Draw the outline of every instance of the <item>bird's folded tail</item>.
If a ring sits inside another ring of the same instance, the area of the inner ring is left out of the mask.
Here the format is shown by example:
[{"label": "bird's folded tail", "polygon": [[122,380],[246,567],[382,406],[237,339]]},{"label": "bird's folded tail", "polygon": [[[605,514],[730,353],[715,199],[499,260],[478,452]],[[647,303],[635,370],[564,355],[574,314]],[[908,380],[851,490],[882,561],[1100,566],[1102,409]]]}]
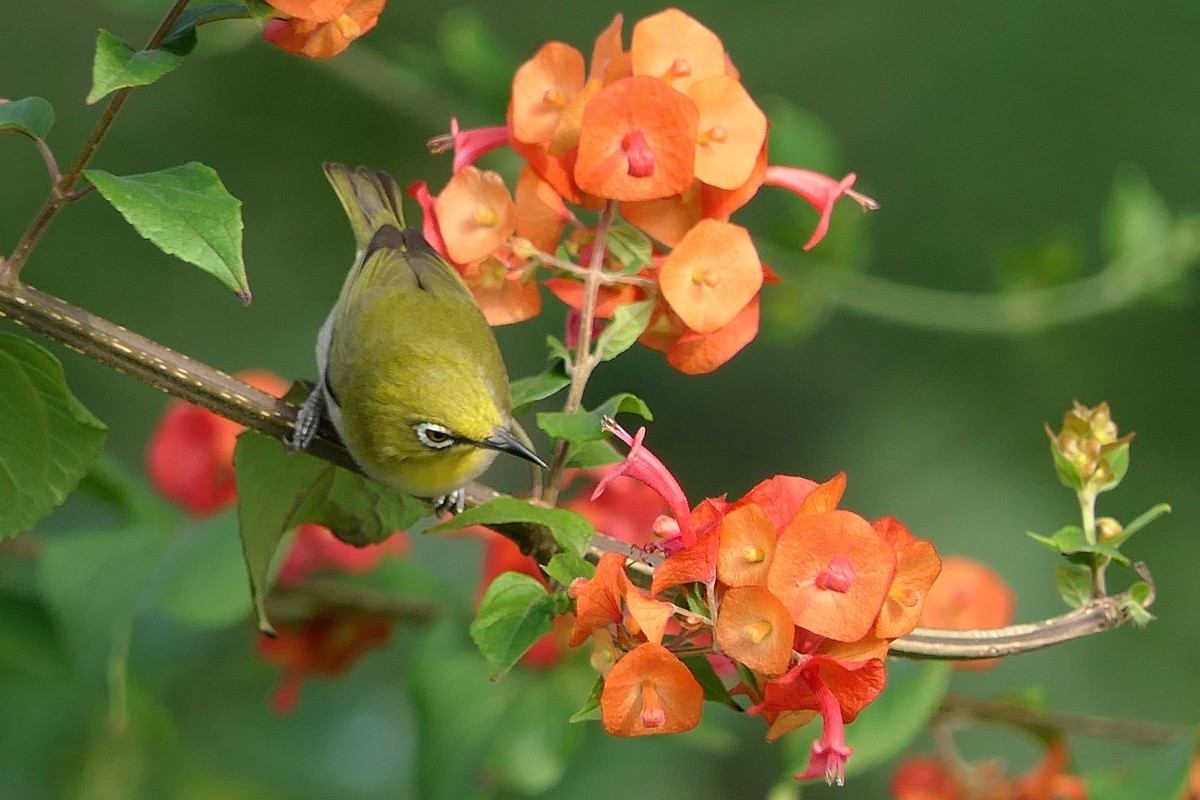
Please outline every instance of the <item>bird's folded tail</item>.
[{"label": "bird's folded tail", "polygon": [[329,162],[323,165],[326,175],[345,210],[353,230],[359,255],[363,254],[379,229],[388,225],[402,231],[405,227],[400,189],[388,173],[363,167],[353,169],[343,164]]}]

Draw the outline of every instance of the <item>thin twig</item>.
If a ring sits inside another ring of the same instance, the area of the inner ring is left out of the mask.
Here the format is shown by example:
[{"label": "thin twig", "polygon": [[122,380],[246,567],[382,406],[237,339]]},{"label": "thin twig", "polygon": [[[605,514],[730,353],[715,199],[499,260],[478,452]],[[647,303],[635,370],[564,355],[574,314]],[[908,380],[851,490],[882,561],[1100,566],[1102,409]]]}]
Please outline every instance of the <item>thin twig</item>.
[{"label": "thin twig", "polygon": [[1191,729],[1185,726],[1098,716],[1036,711],[1012,703],[950,694],[943,698],[938,715],[1005,723],[1025,729],[1037,734],[1052,737],[1063,731],[1088,737],[1127,740],[1148,744],[1168,743],[1188,734]]}]

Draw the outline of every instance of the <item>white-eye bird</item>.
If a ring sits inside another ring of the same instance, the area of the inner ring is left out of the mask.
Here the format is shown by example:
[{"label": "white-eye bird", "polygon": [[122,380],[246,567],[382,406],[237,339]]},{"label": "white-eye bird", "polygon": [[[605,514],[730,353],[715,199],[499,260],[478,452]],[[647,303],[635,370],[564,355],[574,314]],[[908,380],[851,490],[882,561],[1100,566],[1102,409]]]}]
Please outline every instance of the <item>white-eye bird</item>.
[{"label": "white-eye bird", "polygon": [[366,474],[404,493],[437,499],[438,508],[462,510],[465,497],[463,487],[486,469],[501,450],[546,467],[512,418],[509,378],[493,333],[458,272],[414,229],[404,226],[399,186],[385,173],[327,162],[323,167],[350,220],[358,252],[335,304],[319,332],[316,349],[320,380],[298,415],[292,445],[303,450],[315,435],[324,410],[350,453]]}]

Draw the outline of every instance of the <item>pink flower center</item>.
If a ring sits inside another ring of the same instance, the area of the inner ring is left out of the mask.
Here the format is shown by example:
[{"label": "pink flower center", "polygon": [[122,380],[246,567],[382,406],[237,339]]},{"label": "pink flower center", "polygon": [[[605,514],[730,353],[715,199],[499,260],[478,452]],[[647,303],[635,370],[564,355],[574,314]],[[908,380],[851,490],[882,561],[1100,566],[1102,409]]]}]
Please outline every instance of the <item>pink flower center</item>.
[{"label": "pink flower center", "polygon": [[644,727],[649,728],[656,728],[663,727],[666,721],[665,712],[659,701],[654,683],[648,679],[642,682],[642,705],[641,720]]},{"label": "pink flower center", "polygon": [[848,557],[843,554],[837,554],[826,567],[817,574],[814,583],[819,588],[846,594],[853,585],[857,578],[856,573]]},{"label": "pink flower center", "polygon": [[622,141],[621,146],[626,155],[628,162],[628,173],[631,177],[642,178],[649,177],[654,174],[656,157],[654,152],[649,145],[643,132],[639,130],[635,130],[625,136]]}]

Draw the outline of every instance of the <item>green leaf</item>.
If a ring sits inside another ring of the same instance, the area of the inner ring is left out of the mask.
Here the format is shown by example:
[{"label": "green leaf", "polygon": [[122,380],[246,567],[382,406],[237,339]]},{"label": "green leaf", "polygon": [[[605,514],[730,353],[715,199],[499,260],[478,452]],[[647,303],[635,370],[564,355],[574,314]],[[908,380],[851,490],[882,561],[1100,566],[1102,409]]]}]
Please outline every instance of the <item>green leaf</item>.
[{"label": "green leaf", "polygon": [[592,411],[582,411],[573,413],[557,412],[542,412],[537,415],[537,422],[540,428],[551,437],[564,440],[574,444],[604,439],[607,435],[602,426],[602,418],[613,417],[620,413],[634,413],[647,420],[652,420],[653,416],[644,401],[634,395],[627,393],[622,393],[614,396]]},{"label": "green leaf", "polygon": [[599,440],[579,443],[570,446],[565,464],[567,468],[590,469],[618,463],[624,459],[608,440]]},{"label": "green leaf", "polygon": [[595,573],[595,565],[578,555],[566,552],[555,554],[543,568],[544,573],[560,584],[568,587],[575,579],[580,578],[590,579]]},{"label": "green leaf", "polygon": [[[951,675],[951,664],[943,662],[893,662],[888,664],[888,683],[882,694],[859,714],[854,723],[846,727],[846,742],[854,748],[854,753],[847,765],[847,777],[858,775],[894,758],[908,747],[912,741],[926,729],[948,688]],[[785,773],[801,772],[807,767],[812,741],[819,735],[821,722],[820,718],[783,738]]]},{"label": "green leaf", "polygon": [[9,422],[0,427],[0,540],[27,532],[61,503],[76,486],[99,454],[107,428],[86,409],[69,391],[62,368],[53,355],[39,345],[12,334],[0,333],[0,418]]},{"label": "green leaf", "polygon": [[1126,264],[1137,264],[1148,253],[1159,252],[1168,247],[1171,239],[1171,216],[1169,206],[1154,189],[1145,175],[1138,170],[1126,169],[1117,174],[1105,213],[1103,237],[1109,259],[1119,268]]},{"label": "green leaf", "polygon": [[518,417],[526,413],[534,403],[552,396],[570,384],[571,380],[566,374],[561,362],[556,362],[545,372],[532,376],[516,380],[511,383],[511,391],[513,410],[513,415]]},{"label": "green leaf", "polygon": [[415,499],[398,495],[372,480],[339,468],[307,454],[285,452],[281,441],[248,430],[239,436],[234,456],[239,501],[238,512],[243,550],[250,581],[250,588],[260,631],[274,633],[266,617],[264,601],[274,554],[285,534],[300,524],[314,522],[328,527],[339,539],[359,547],[383,541],[396,529],[404,529],[426,514],[425,507]]},{"label": "green leaf", "polygon": [[565,370],[572,364],[572,356],[569,350],[563,342],[554,336],[547,336],[546,343],[548,351],[548,363],[553,368],[557,361],[562,364]]},{"label": "green leaf", "polygon": [[548,531],[562,551],[582,555],[595,533],[595,529],[587,519],[576,512],[560,508],[545,508],[517,498],[501,497],[489,501],[480,506],[468,509],[448,520],[429,529],[430,534],[457,530],[474,525],[493,527],[516,523],[533,525]]},{"label": "green leaf", "polygon": [[610,253],[625,266],[625,273],[634,273],[651,264],[652,244],[648,236],[639,229],[628,223],[620,223],[611,227],[607,241],[607,246]]},{"label": "green leaf", "polygon": [[492,678],[497,679],[509,671],[526,651],[551,630],[554,617],[554,601],[546,589],[537,579],[525,574],[509,571],[496,577],[485,592],[476,617],[470,627],[470,635],[488,662]]},{"label": "green leaf", "polygon": [[158,525],[142,525],[116,531],[75,533],[48,537],[39,562],[39,584],[83,675],[96,680],[103,676],[118,633],[129,624],[150,583],[150,578],[169,543],[173,531]]},{"label": "green leaf", "polygon": [[156,580],[151,600],[155,607],[187,626],[202,629],[224,628],[242,622],[253,608],[246,576],[246,566],[237,529],[236,512],[229,511],[193,526],[172,543],[155,575]]},{"label": "green leaf", "polygon": [[611,360],[631,347],[644,332],[649,325],[656,306],[656,300],[644,300],[638,302],[622,305],[617,308],[611,321],[603,330],[597,340],[597,350],[605,361]]},{"label": "green leaf", "polygon": [[742,707],[732,698],[720,677],[716,673],[709,659],[701,654],[681,659],[691,672],[703,689],[705,700],[718,703],[739,712],[743,711]]},{"label": "green leaf", "polygon": [[1070,525],[1062,528],[1050,537],[1042,536],[1032,532],[1028,532],[1029,536],[1050,549],[1067,556],[1078,554],[1092,554],[1111,559],[1125,566],[1130,566],[1130,560],[1118,550],[1110,545],[1102,543],[1091,544],[1087,540],[1082,529],[1078,526]]},{"label": "green leaf", "polygon": [[599,720],[601,716],[599,703],[603,691],[604,683],[603,677],[597,677],[590,693],[583,706],[568,718],[570,723],[576,723],[586,721]]},{"label": "green leaf", "polygon": [[1172,511],[1171,505],[1164,503],[1159,503],[1140,515],[1123,528],[1122,533],[1110,540],[1108,544],[1113,547],[1118,548],[1132,536],[1140,531],[1159,517]]},{"label": "green leaf", "polygon": [[1070,565],[1061,565],[1056,567],[1055,575],[1057,588],[1060,596],[1069,607],[1078,608],[1092,599],[1091,574],[1089,570]]},{"label": "green leaf", "polygon": [[1084,775],[1089,800],[1127,800],[1132,797],[1141,800],[1178,800],[1183,794],[1196,745],[1194,732],[1189,736],[1181,736],[1179,740],[1165,747],[1157,748],[1152,752],[1139,758],[1120,765]]},{"label": "green leaf", "polygon": [[187,56],[198,43],[197,26],[221,20],[251,18],[251,12],[244,3],[216,3],[187,9],[180,15],[172,29],[161,45],[161,49],[180,56]]},{"label": "green leaf", "polygon": [[182,56],[162,50],[135,51],[132,47],[107,31],[100,28],[98,34],[93,65],[92,84],[86,99],[87,104],[93,104],[117,89],[151,84],[178,67],[183,61]]},{"label": "green leaf", "polygon": [[19,100],[0,103],[0,131],[14,131],[39,139],[45,139],[54,123],[55,117],[52,105],[41,97],[27,97]]},{"label": "green leaf", "polygon": [[215,171],[199,162],[191,163],[156,172],[124,177],[93,169],[83,171],[84,175],[139,233],[164,251],[198,267],[215,277],[248,304],[250,296],[242,254],[242,231],[241,202],[229,194]]}]

